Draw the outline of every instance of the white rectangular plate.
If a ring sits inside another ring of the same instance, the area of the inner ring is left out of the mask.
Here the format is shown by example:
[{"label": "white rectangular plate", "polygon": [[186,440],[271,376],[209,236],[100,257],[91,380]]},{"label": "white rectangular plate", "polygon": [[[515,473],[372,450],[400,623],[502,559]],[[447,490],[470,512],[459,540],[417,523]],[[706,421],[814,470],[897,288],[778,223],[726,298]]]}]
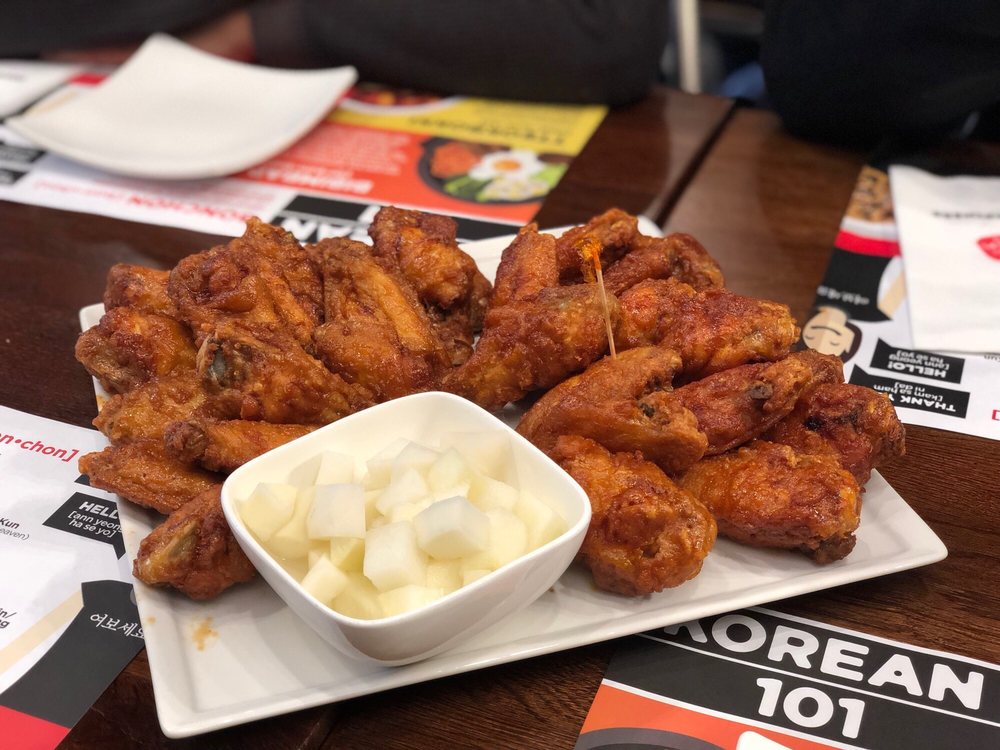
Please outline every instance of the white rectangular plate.
[{"label": "white rectangular plate", "polygon": [[[553,588],[532,605],[446,653],[416,664],[391,669],[348,659],[324,642],[279,599],[262,580],[238,587],[209,602],[195,602],[171,591],[136,584],[135,593],[143,625],[160,726],[168,737],[184,737],[349,698],[597,642],[925,565],[943,559],[948,553],[943,543],[877,472],[867,486],[856,548],[847,558],[823,567],[796,553],[750,548],[720,538],[698,577],[677,588],[644,598],[630,599],[596,590],[586,570],[570,569]],[[126,549],[134,559],[140,541],[163,517],[125,502],[119,504]],[[500,253],[511,238],[500,238],[465,245],[487,276],[493,277]],[[104,307],[94,304],[79,312],[84,330],[97,323]]]}]

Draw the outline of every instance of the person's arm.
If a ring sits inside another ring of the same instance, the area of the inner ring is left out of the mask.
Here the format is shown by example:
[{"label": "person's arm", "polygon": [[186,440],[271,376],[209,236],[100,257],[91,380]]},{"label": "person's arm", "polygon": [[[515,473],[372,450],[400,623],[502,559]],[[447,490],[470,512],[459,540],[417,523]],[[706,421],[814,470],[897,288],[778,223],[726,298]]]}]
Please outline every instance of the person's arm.
[{"label": "person's arm", "polygon": [[790,131],[799,135],[833,142],[870,145],[887,136],[933,138],[958,127],[973,112],[1000,101],[1000,4],[992,0],[894,0],[769,0],[761,58],[770,99]]},{"label": "person's arm", "polygon": [[264,65],[311,67],[349,64],[355,66],[363,79],[427,90],[492,97],[560,102],[596,102],[619,104],[641,98],[655,80],[668,29],[668,3],[664,0],[421,0],[279,0],[259,3],[250,8],[257,59]]}]

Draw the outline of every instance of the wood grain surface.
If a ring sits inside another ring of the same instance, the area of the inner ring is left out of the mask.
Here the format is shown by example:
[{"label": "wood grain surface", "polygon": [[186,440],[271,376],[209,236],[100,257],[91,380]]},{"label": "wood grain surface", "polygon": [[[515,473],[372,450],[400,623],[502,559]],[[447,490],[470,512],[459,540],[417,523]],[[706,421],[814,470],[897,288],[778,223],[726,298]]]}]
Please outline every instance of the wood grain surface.
[{"label": "wood grain surface", "polygon": [[[773,116],[757,111],[732,110],[726,101],[659,91],[641,104],[612,113],[538,215],[543,226],[575,222],[613,205],[665,219],[667,230],[692,232],[719,258],[732,289],[787,302],[800,320],[807,314],[863,156],[803,142],[784,134]],[[158,730],[146,654],[139,654],[68,736],[63,747],[381,748],[572,748],[615,644],[605,643],[390,691],[181,741],[168,741]],[[947,543],[951,557],[933,566],[781,602],[779,609],[880,635],[1000,662],[995,622],[1000,612],[1000,584],[996,532],[1000,525],[1000,443],[929,429],[909,428],[907,456],[884,471],[885,476]],[[100,299],[107,268],[120,260],[167,268],[186,254],[209,247],[216,238],[185,231],[0,202],[0,299],[0,404],[85,426],[95,414],[90,379],[72,356],[79,308]]]}]

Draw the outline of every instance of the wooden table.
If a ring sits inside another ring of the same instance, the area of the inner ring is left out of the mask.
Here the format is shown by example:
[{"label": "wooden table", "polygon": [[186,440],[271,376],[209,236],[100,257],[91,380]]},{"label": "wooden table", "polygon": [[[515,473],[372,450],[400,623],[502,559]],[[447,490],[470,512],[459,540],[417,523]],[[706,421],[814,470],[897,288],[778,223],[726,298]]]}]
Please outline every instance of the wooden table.
[{"label": "wooden table", "polygon": [[[613,204],[659,218],[669,229],[695,233],[720,260],[733,289],[789,302],[800,320],[810,306],[862,158],[857,154],[805,144],[784,134],[771,114],[732,109],[722,100],[659,91],[643,103],[611,114],[546,204],[538,220],[545,226],[575,222]],[[136,658],[67,737],[64,747],[171,746],[262,748],[572,747],[615,644],[605,643],[374,695],[179,742],[167,741],[158,731],[145,653]],[[992,536],[1000,515],[995,503],[1000,444],[928,429],[910,428],[907,455],[884,474],[945,540],[953,555],[936,566],[782,602],[781,609],[929,647],[944,648],[981,659],[1000,661],[1000,647],[992,634],[992,622],[1000,612],[1000,573]],[[72,358],[77,309],[100,298],[105,270],[117,260],[167,267],[185,254],[208,247],[216,238],[189,232],[0,202],[3,304],[0,308],[0,404],[86,426],[95,412],[89,378]]]}]

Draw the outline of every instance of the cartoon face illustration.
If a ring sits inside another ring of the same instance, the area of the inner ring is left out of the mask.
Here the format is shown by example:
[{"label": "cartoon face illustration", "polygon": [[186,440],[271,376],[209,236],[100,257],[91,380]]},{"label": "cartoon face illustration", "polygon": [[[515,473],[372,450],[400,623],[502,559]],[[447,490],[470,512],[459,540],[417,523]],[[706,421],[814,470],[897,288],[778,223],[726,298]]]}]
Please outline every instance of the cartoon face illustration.
[{"label": "cartoon face illustration", "polygon": [[825,354],[835,355],[846,361],[852,357],[860,345],[861,334],[860,329],[848,322],[847,314],[838,308],[821,305],[803,327],[802,339],[808,347]]}]

